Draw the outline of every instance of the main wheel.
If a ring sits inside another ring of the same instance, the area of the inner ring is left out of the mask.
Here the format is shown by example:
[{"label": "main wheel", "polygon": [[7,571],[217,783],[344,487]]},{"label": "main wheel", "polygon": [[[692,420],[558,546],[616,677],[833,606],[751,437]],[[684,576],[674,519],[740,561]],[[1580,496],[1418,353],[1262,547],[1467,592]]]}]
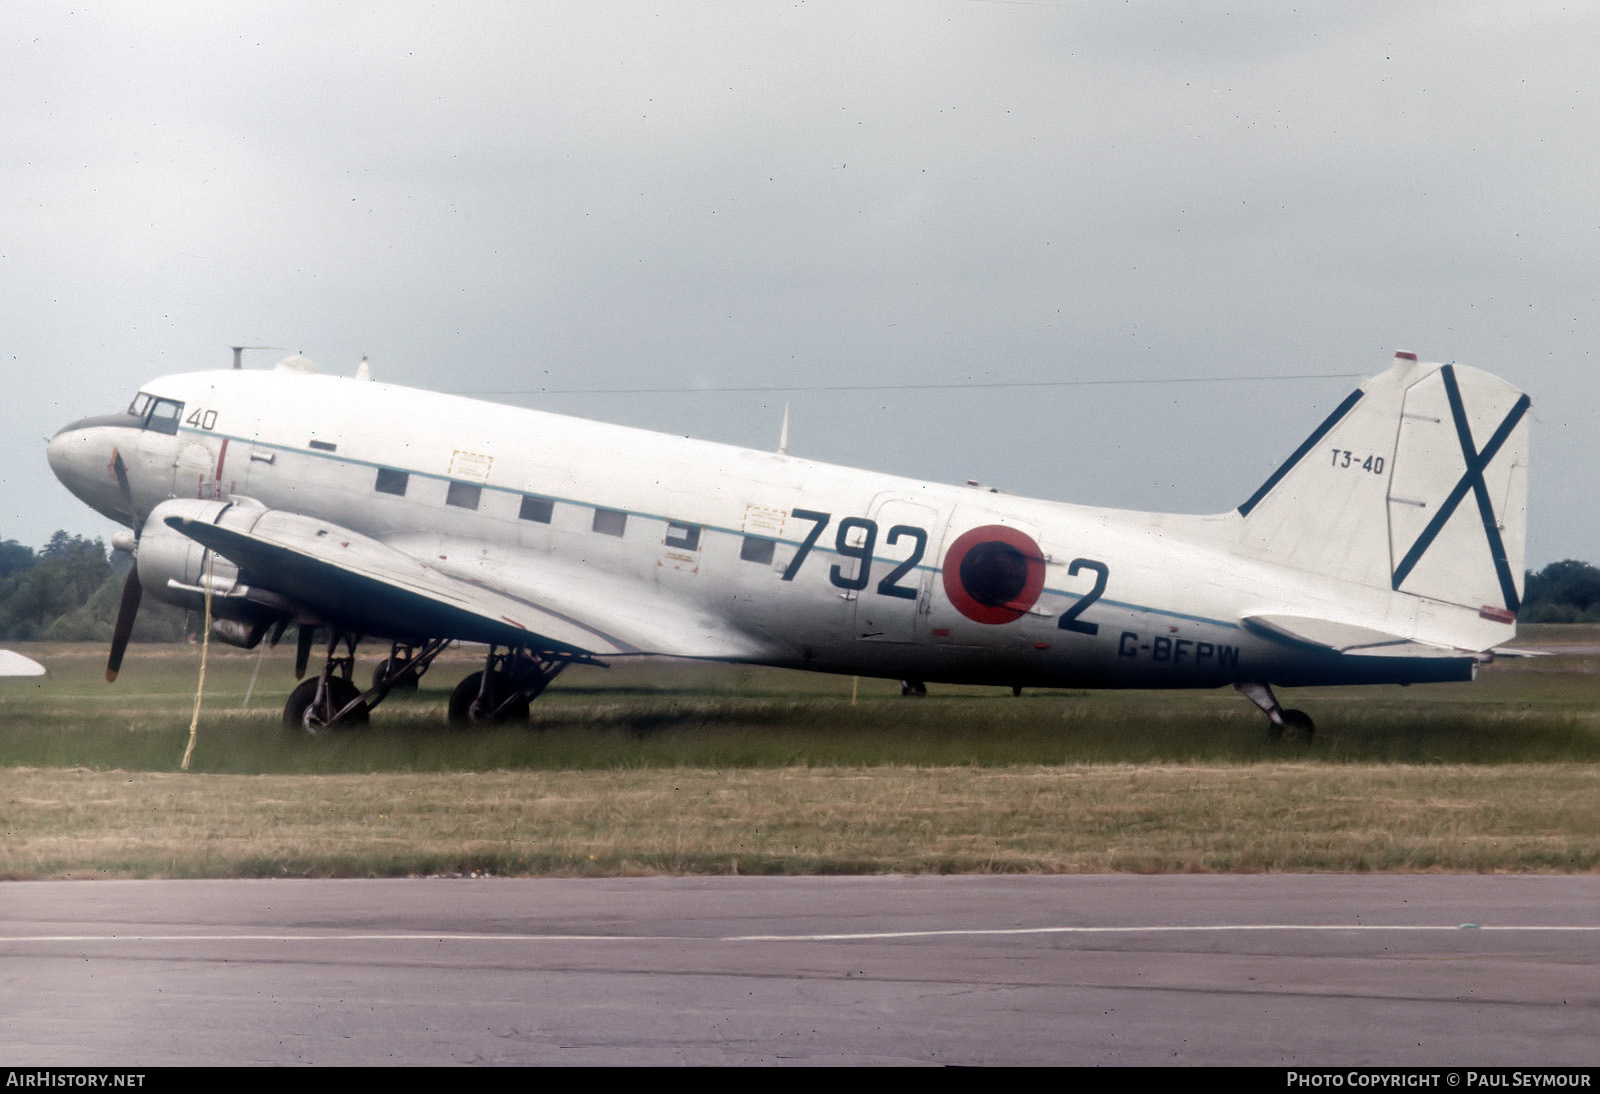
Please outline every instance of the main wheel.
[{"label": "main wheel", "polygon": [[927,689],[925,683],[919,680],[901,680],[901,693],[903,697],[922,697],[927,695]]},{"label": "main wheel", "polygon": [[380,688],[386,683],[392,693],[410,693],[418,690],[419,680],[418,674],[410,661],[396,661],[386,658],[378,664],[373,673],[373,688]]},{"label": "main wheel", "polygon": [[506,724],[527,721],[529,714],[529,702],[525,695],[513,687],[503,674],[497,672],[491,675],[486,693],[480,701],[484,673],[476,672],[463,679],[453,691],[449,703],[449,723],[455,727],[467,727]]},{"label": "main wheel", "polygon": [[316,709],[315,701],[319,680],[314,677],[301,682],[291,693],[284,708],[283,720],[286,727],[300,731],[310,736],[318,736],[335,729],[348,728],[368,724],[371,714],[365,703],[361,703],[335,722],[331,717],[361,695],[353,684],[341,677],[332,677],[328,680],[327,705],[325,709]]}]

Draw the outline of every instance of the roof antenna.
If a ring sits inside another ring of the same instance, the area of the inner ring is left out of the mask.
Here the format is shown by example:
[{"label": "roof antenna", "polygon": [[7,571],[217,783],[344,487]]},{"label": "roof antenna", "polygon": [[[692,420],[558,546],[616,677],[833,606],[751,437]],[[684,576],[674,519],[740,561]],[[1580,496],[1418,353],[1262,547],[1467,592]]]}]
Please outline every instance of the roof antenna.
[{"label": "roof antenna", "polygon": [[232,366],[233,370],[242,370],[242,353],[246,350],[282,350],[282,347],[266,346],[256,346],[236,345],[231,347],[233,355],[233,362]]},{"label": "roof antenna", "polygon": [[784,409],[777,452],[780,455],[787,455],[789,424],[789,403],[786,401]]},{"label": "roof antenna", "polygon": [[367,355],[363,355],[359,364],[355,375],[355,379],[361,381],[370,381],[370,376],[369,363]]}]

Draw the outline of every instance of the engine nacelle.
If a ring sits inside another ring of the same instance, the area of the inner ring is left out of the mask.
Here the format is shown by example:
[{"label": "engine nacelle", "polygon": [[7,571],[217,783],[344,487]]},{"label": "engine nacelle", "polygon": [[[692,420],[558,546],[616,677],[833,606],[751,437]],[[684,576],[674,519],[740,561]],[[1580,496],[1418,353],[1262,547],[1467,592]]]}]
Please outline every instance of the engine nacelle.
[{"label": "engine nacelle", "polygon": [[137,543],[136,561],[141,585],[151,596],[187,610],[203,611],[209,585],[214,632],[222,641],[253,648],[271,623],[293,613],[295,607],[274,593],[242,584],[237,565],[166,524],[167,518],[176,517],[248,532],[268,509],[253,500],[241,498],[226,502],[195,499],[171,499],[156,506],[147,517]]}]

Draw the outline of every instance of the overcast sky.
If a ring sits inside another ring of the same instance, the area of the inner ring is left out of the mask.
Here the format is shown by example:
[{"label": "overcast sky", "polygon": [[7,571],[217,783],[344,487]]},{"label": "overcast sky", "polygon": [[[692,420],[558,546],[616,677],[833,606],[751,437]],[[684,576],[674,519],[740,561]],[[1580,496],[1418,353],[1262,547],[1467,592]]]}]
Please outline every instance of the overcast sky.
[{"label": "overcast sky", "polygon": [[[231,344],[282,346],[346,374],[367,354],[376,378],[444,390],[506,393],[504,401],[771,449],[789,401],[792,453],[938,480],[978,479],[1046,498],[1143,509],[1222,511],[1244,500],[1357,381],[1293,377],[1381,372],[1399,348],[1492,370],[1531,393],[1534,406],[1529,565],[1573,557],[1599,562],[1596,340],[1600,278],[1600,7],[1532,2],[1207,3],[925,0],[764,3],[128,3],[9,1],[0,31],[0,283],[5,393],[0,398],[0,537],[40,546],[57,527],[102,537],[114,530],[53,481],[41,439],[71,419],[121,408],[145,379],[229,364]],[[1117,380],[1206,382],[952,389],[938,385]],[[283,352],[255,351],[246,362],[266,368]]]}]

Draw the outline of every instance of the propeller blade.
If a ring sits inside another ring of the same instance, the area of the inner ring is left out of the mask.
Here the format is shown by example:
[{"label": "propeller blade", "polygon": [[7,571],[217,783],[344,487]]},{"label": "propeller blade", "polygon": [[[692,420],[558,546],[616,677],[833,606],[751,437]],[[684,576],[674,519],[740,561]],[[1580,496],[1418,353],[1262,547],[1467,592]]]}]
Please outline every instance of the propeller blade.
[{"label": "propeller blade", "polygon": [[304,677],[312,650],[315,634],[315,627],[302,623],[298,628],[298,634],[295,667],[295,678],[300,679]]},{"label": "propeller blade", "polygon": [[110,652],[107,663],[106,680],[113,683],[117,678],[126,648],[131,636],[142,596],[142,587],[136,566],[130,569],[124,584],[114,627]]},{"label": "propeller blade", "polygon": [[125,463],[118,449],[114,448],[112,462],[113,470],[117,480],[124,508],[128,516],[136,538],[142,530],[142,521],[137,515],[134,504],[131,487]]}]

